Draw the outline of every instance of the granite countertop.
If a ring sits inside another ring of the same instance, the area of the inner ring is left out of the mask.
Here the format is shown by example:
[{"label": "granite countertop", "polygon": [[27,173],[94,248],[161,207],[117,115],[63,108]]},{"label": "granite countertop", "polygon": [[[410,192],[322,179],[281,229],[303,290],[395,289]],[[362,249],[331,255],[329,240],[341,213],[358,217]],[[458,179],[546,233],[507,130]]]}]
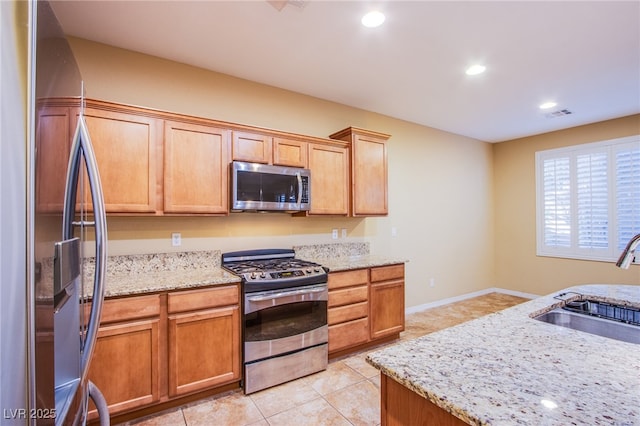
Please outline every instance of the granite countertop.
[{"label": "granite countertop", "polygon": [[[161,270],[126,273],[113,273],[108,276],[105,293],[105,297],[112,297],[132,295],[154,292],[178,290],[194,288],[205,286],[235,283],[240,282],[240,278],[219,267],[214,266],[206,269],[195,269]],[[342,257],[330,259],[312,259],[318,263],[328,268],[332,272],[388,265],[391,264],[404,263],[404,261],[369,255],[359,255],[361,256]]]},{"label": "granite countertop", "polygon": [[329,272],[335,272],[358,269],[376,267],[395,264],[406,263],[406,260],[374,255],[358,255],[356,256],[349,256],[329,258],[310,258],[304,259],[315,262],[329,269]]},{"label": "granite countertop", "polygon": [[[241,281],[239,277],[221,268],[221,250],[209,251],[165,253],[112,256],[107,259],[105,297],[117,297],[157,292],[191,289],[201,287],[237,283]],[[350,243],[307,245],[294,247],[298,258],[317,262],[333,271],[340,271],[403,263],[404,260],[394,259],[370,255],[368,243]],[[37,291],[39,299],[50,299],[52,293],[53,259],[43,259],[42,263],[43,273]],[[95,258],[87,258],[83,268],[86,277],[94,277]],[[89,291],[85,296],[91,298],[91,285],[87,285],[85,291]]]},{"label": "granite countertop", "polygon": [[[617,303],[624,302],[627,306],[640,307],[640,286],[586,285],[569,288],[496,313],[368,354],[367,361],[387,375],[467,423],[477,425],[635,425],[640,424],[640,345],[623,342],[537,321],[531,317],[562,304],[552,296],[567,292],[577,292],[596,300]],[[546,409],[541,400],[553,401],[558,407]]]},{"label": "granite countertop", "polygon": [[161,271],[132,274],[113,275],[108,277],[105,289],[105,297],[112,297],[143,294],[147,293],[178,290],[187,290],[207,286],[237,283],[240,283],[240,278],[220,268],[203,269],[172,271]]},{"label": "granite countertop", "polygon": [[[107,260],[105,282],[105,297],[117,297],[167,291],[191,289],[201,287],[236,283],[240,283],[240,278],[222,269],[220,265],[220,250],[208,251],[111,256]],[[43,259],[42,264],[42,276],[36,289],[36,298],[43,300],[51,299],[53,290],[53,259]],[[93,289],[93,279],[95,271],[95,258],[86,258],[83,264],[84,275],[91,282],[85,281],[85,297],[91,298]]]}]

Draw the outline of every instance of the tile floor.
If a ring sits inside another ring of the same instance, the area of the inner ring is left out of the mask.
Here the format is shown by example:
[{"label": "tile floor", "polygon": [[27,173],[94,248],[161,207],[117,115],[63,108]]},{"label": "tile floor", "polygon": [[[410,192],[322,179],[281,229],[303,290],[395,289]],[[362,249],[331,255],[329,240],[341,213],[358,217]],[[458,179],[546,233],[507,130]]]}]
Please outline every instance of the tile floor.
[{"label": "tile floor", "polygon": [[[244,395],[240,389],[128,423],[137,426],[188,426],[205,425],[236,426],[253,425],[260,426],[293,425],[378,425],[380,421],[379,392],[380,380],[378,371],[365,362],[365,357],[370,350],[344,358],[332,360],[325,371],[249,395]],[[405,329],[399,340],[411,339],[524,302],[529,299],[498,293],[493,293],[430,309],[407,316]]]}]

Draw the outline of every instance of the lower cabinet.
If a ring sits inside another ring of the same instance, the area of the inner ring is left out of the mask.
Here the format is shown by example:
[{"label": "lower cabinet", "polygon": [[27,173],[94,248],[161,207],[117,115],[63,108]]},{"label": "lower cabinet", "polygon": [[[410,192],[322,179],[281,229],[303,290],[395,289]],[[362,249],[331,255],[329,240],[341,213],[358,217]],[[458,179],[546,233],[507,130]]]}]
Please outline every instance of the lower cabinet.
[{"label": "lower cabinet", "polygon": [[[174,397],[229,383],[240,379],[240,326],[238,286],[229,286],[214,289],[183,292],[169,295],[168,341],[169,351],[168,373],[169,385],[169,396]],[[172,314],[183,309],[189,309],[194,304],[208,308],[184,313]],[[183,299],[176,302],[176,298]]]},{"label": "lower cabinet", "polygon": [[368,281],[369,273],[368,268],[358,270],[330,273],[328,277],[329,298],[328,303],[328,321],[329,333],[328,344],[330,353],[335,352],[354,346],[366,343],[369,339]]},{"label": "lower cabinet", "polygon": [[[159,344],[160,330],[160,304],[158,295],[151,295],[129,298],[104,300],[102,318],[97,337],[97,341],[89,371],[89,379],[98,387],[105,397],[111,415],[117,414],[152,404],[160,400],[159,378],[160,374],[160,348]],[[97,418],[97,412],[91,402],[89,418]]]},{"label": "lower cabinet", "polygon": [[[119,298],[105,300],[96,344],[89,372],[89,378],[104,395],[112,417],[155,405],[168,402],[176,398],[241,381],[240,307],[239,284],[233,284],[202,289]],[[89,420],[97,420],[97,411],[91,402]]]},{"label": "lower cabinet", "polygon": [[[109,299],[104,301],[97,341],[89,372],[89,378],[102,392],[107,402],[111,417],[170,401],[177,398],[241,381],[241,328],[239,283],[200,289]],[[381,339],[397,336],[404,328],[404,264],[328,273],[329,297],[328,306],[329,354],[342,354]],[[97,419],[97,412],[91,402],[89,420]]]},{"label": "lower cabinet", "polygon": [[392,265],[371,269],[370,297],[371,339],[376,339],[399,333],[404,330],[404,320],[405,312],[404,296],[405,292],[404,285],[404,265]]},{"label": "lower cabinet", "polygon": [[329,354],[342,353],[377,340],[398,335],[404,328],[404,263],[387,266],[329,273],[328,282],[329,291],[328,314],[329,336]]}]

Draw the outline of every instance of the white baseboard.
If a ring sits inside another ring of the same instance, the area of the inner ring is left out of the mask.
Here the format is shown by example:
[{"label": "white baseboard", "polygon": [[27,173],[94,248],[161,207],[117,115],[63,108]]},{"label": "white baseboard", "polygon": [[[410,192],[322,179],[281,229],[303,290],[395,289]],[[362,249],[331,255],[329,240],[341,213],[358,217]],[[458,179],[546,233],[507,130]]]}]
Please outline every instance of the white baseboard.
[{"label": "white baseboard", "polygon": [[500,293],[531,299],[541,297],[538,295],[505,289],[493,287],[490,288],[449,298],[443,299],[437,301],[410,307],[405,309],[405,315],[416,313],[428,309],[445,305],[456,302],[492,293]]}]

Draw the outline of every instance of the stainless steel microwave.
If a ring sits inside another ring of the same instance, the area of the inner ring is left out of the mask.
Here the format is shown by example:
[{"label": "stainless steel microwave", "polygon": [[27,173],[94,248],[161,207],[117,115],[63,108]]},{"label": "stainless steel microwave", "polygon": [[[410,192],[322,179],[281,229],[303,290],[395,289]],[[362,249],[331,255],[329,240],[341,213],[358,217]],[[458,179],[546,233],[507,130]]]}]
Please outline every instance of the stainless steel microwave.
[{"label": "stainless steel microwave", "polygon": [[278,211],[291,212],[308,211],[310,207],[310,170],[301,168],[276,166],[254,163],[240,162],[234,161],[231,165],[231,211]]}]

